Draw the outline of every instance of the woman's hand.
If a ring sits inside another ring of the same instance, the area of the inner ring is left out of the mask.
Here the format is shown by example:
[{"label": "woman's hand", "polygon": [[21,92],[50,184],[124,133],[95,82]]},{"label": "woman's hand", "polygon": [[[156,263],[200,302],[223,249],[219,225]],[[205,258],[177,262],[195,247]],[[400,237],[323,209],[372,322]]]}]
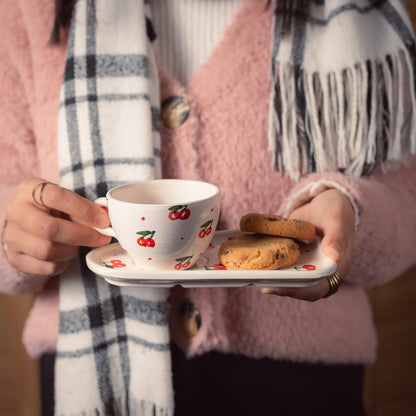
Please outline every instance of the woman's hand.
[{"label": "woman's hand", "polygon": [[[347,197],[340,191],[336,189],[329,189],[319,194],[308,203],[295,210],[291,213],[290,218],[301,219],[308,221],[316,227],[319,234],[323,235],[322,244],[322,249],[325,254],[332,259],[338,262],[337,271],[342,278],[349,272],[352,263],[355,235],[355,213]],[[293,288],[263,288],[262,293],[274,294],[284,296],[288,296],[304,300],[315,301],[325,296],[328,292],[329,288],[329,284],[327,279],[322,279],[319,283],[311,287]]]},{"label": "woman's hand", "polygon": [[[32,178],[23,181],[19,186],[14,197],[6,209],[6,224],[4,232],[4,241],[7,247],[7,254],[9,262],[21,272],[46,276],[51,276],[59,274],[66,268],[70,259],[76,256],[79,246],[97,247],[108,243],[112,239],[99,233],[92,227],[105,227],[109,225],[109,219],[107,213],[98,205],[72,192],[57,185],[48,183],[44,188],[42,194],[42,200],[45,206],[37,204],[32,197],[32,191],[35,186],[45,180],[38,178]],[[36,190],[36,200],[39,201],[39,190]]]}]

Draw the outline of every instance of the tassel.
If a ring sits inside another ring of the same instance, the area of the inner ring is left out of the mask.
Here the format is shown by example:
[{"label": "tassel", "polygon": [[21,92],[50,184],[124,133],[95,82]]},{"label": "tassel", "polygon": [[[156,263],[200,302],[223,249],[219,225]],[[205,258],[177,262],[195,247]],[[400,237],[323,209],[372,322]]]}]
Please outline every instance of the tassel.
[{"label": "tassel", "polygon": [[342,70],[325,74],[309,73],[291,64],[276,64],[275,80],[271,93],[271,101],[273,105],[269,133],[269,146],[274,155],[275,168],[287,174],[295,180],[307,173],[338,170],[353,176],[369,175],[378,167],[387,166],[387,162],[403,160],[416,151],[416,105],[414,85],[414,70],[409,55],[403,50],[394,56],[388,55],[382,60],[368,60]]}]

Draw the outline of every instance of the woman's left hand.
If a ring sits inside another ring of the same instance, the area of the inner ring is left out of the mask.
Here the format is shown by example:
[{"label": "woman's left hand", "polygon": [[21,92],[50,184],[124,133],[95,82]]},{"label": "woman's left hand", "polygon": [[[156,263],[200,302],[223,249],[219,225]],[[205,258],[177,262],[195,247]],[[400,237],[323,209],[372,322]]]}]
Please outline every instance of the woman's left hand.
[{"label": "woman's left hand", "polygon": [[[289,218],[302,219],[311,222],[317,229],[318,233],[323,235],[322,244],[322,250],[328,257],[338,262],[337,272],[342,277],[346,276],[351,267],[353,254],[355,235],[355,212],[349,200],[342,192],[337,189],[329,189],[319,194],[308,203],[295,210],[291,213]],[[328,293],[329,287],[328,279],[322,279],[318,284],[309,287],[293,288],[261,288],[262,293],[293,297],[293,298],[310,301],[315,301],[321,299]]]}]

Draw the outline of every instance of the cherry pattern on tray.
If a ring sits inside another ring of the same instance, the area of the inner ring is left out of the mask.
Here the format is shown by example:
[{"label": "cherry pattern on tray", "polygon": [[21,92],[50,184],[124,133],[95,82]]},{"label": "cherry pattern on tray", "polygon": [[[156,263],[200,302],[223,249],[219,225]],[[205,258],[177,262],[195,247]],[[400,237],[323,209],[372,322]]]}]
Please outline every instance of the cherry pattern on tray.
[{"label": "cherry pattern on tray", "polygon": [[112,260],[111,260],[103,262],[104,266],[111,269],[117,268],[121,268],[126,267],[126,264],[122,261],[118,259],[114,259]]},{"label": "cherry pattern on tray", "polygon": [[205,268],[205,270],[227,270],[227,267],[220,263],[219,263],[208,266],[204,266]]},{"label": "cherry pattern on tray", "polygon": [[316,270],[316,266],[312,264],[306,264],[302,266],[295,266],[294,269],[298,271],[312,271]]}]

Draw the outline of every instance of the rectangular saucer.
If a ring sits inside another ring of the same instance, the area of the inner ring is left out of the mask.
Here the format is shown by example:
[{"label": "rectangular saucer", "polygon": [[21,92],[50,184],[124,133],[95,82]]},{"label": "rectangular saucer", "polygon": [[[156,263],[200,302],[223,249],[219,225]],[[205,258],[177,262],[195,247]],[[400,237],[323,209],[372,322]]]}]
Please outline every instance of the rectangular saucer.
[{"label": "rectangular saucer", "polygon": [[86,257],[87,265],[92,271],[114,285],[121,286],[170,287],[177,285],[185,287],[235,287],[251,285],[274,287],[301,287],[314,285],[324,278],[336,271],[337,263],[325,256],[321,249],[319,236],[309,243],[301,243],[301,255],[295,264],[287,268],[275,270],[229,270],[220,264],[218,258],[218,249],[223,242],[233,235],[240,234],[240,230],[216,231],[209,247],[203,254],[194,267],[186,270],[152,271],[142,270],[136,267],[129,257],[118,243],[109,245],[92,250]]}]

